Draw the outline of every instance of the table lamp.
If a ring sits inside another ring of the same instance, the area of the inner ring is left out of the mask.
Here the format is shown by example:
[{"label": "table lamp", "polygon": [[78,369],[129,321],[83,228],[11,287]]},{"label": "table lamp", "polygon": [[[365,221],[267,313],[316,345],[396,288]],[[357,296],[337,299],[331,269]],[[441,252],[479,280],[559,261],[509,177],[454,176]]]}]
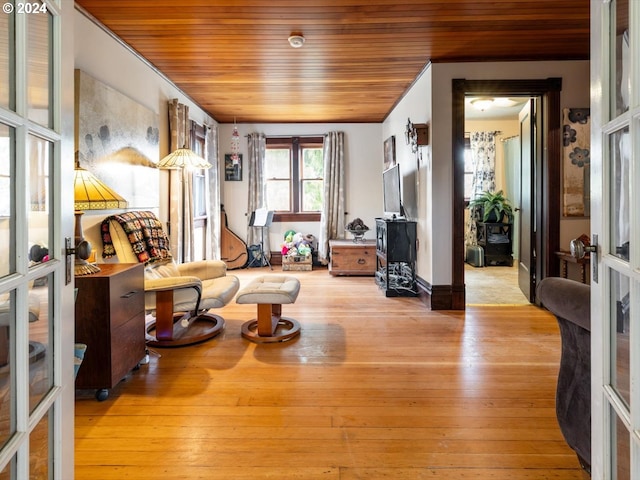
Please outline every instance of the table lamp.
[{"label": "table lamp", "polygon": [[76,157],[74,176],[74,198],[75,220],[75,265],[74,270],[76,276],[92,274],[101,271],[98,266],[87,261],[91,254],[91,244],[84,239],[81,219],[85,210],[106,210],[127,208],[128,204],[126,200],[108,187],[90,172],[80,166]]}]

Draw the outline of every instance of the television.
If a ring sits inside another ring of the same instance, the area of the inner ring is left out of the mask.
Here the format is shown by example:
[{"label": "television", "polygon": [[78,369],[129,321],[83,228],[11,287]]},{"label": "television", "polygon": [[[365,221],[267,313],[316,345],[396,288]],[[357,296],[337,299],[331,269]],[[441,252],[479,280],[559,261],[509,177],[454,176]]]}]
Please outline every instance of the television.
[{"label": "television", "polygon": [[390,218],[395,218],[404,217],[404,210],[402,205],[400,167],[398,164],[383,171],[383,208],[385,217]]}]

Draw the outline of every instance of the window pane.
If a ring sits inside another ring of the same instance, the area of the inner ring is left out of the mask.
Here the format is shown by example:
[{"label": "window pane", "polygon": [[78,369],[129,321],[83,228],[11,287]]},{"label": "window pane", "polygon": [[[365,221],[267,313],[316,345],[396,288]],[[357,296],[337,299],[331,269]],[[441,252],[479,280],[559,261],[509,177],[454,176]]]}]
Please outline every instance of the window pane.
[{"label": "window pane", "polygon": [[52,365],[53,359],[52,350],[53,326],[51,320],[53,316],[52,311],[54,291],[53,286],[53,276],[49,275],[35,280],[29,292],[29,311],[28,315],[29,327],[29,360],[30,380],[29,385],[30,411],[35,408],[52,386],[53,382]]},{"label": "window pane", "polygon": [[[28,103],[28,118],[44,126],[52,127],[51,104],[51,95],[52,91],[51,84],[51,54],[52,50],[51,39],[52,18],[48,13],[39,11],[27,15],[28,25],[27,63]],[[43,3],[37,2],[41,9]],[[36,2],[28,4],[33,6]]]},{"label": "window pane", "polygon": [[269,210],[280,211],[291,211],[290,200],[290,190],[288,181],[277,180],[267,181],[266,189],[267,207]]},{"label": "window pane", "polygon": [[270,148],[266,150],[265,165],[265,178],[270,179],[274,178],[283,179],[288,179],[291,177],[290,168],[290,149],[272,149]]},{"label": "window pane", "polygon": [[6,250],[0,257],[0,277],[3,277],[15,271],[15,251],[13,237],[14,233],[11,218],[12,211],[15,207],[13,202],[15,187],[15,182],[11,180],[14,173],[15,139],[15,133],[13,128],[0,124],[0,245],[8,246],[8,253]]},{"label": "window pane", "polygon": [[14,81],[15,71],[13,51],[15,50],[14,45],[14,23],[15,15],[0,15],[0,106],[13,110],[15,110],[15,85]]},{"label": "window pane", "polygon": [[51,142],[29,135],[29,188],[28,197],[30,201],[28,222],[29,228],[29,249],[36,245],[46,249],[50,244],[50,237],[49,218],[50,210],[49,187],[51,162],[53,146]]},{"label": "window pane", "polygon": [[319,180],[307,180],[302,182],[302,211],[307,212],[316,212],[322,210],[323,200],[323,181]]},{"label": "window pane", "polygon": [[614,59],[610,60],[615,63],[615,68],[611,69],[613,88],[611,89],[613,97],[611,103],[611,113],[612,119],[629,110],[630,83],[630,47],[629,42],[630,38],[629,23],[629,0],[615,0],[612,3],[613,10],[611,30]]},{"label": "window pane", "polygon": [[303,148],[302,175],[302,179],[318,179],[323,178],[324,165],[323,160],[323,150],[320,148]]},{"label": "window pane", "polygon": [[611,253],[627,261],[629,260],[630,220],[630,176],[629,171],[631,146],[630,141],[629,128],[625,127],[611,135],[609,143],[609,151],[611,170],[610,178],[611,183],[610,190],[611,197],[610,201],[611,209],[611,229],[610,233]]}]

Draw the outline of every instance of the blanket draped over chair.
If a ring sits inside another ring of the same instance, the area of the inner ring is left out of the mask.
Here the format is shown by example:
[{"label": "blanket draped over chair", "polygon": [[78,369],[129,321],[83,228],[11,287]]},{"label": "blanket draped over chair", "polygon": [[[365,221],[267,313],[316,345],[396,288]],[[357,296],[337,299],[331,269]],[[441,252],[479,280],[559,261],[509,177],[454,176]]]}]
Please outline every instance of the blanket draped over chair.
[{"label": "blanket draped over chair", "polygon": [[172,256],[169,250],[169,241],[160,222],[152,211],[133,211],[107,217],[102,221],[101,230],[103,245],[102,258],[110,258],[116,254],[109,229],[110,220],[116,220],[122,227],[125,233],[139,262],[147,264],[160,261],[171,260]]}]

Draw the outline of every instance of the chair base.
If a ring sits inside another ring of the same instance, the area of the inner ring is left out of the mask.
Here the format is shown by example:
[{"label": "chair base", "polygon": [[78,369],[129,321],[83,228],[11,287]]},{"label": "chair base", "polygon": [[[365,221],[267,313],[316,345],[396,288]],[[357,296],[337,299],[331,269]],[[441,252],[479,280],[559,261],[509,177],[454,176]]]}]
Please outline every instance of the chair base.
[{"label": "chair base", "polygon": [[[178,314],[173,317],[173,328],[171,332],[164,332],[161,335],[156,329],[156,321],[149,323],[146,328],[147,338],[147,345],[155,347],[177,347],[191,345],[203,342],[216,336],[222,332],[225,326],[225,322],[222,317],[209,313],[204,313],[194,317],[190,317]],[[182,320],[184,319],[188,320],[188,325],[184,326]],[[162,338],[157,338],[159,334]]]},{"label": "chair base", "polygon": [[258,332],[259,327],[256,319],[246,322],[242,325],[241,332],[242,336],[247,339],[256,343],[270,343],[283,342],[291,339],[299,335],[301,327],[298,321],[287,317],[280,317],[274,315],[273,322],[275,326],[272,330],[271,335],[263,335]]}]

